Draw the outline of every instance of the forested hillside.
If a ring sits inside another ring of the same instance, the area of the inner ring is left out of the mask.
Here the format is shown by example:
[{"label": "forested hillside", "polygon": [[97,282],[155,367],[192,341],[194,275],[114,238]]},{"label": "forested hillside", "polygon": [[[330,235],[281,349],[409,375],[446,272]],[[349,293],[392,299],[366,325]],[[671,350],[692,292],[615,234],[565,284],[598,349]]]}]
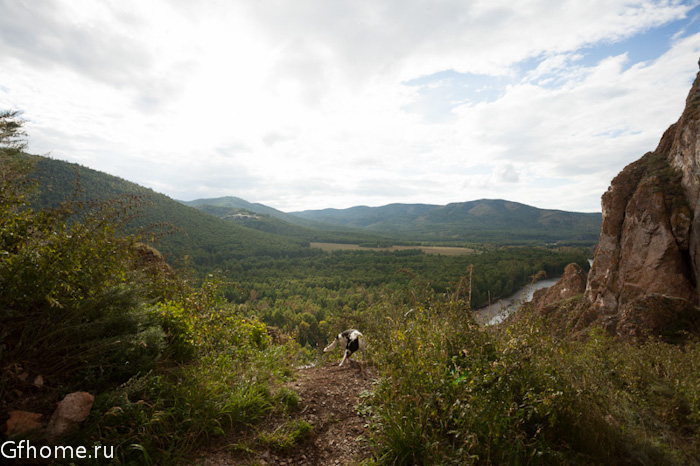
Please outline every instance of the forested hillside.
[{"label": "forested hillside", "polygon": [[275,217],[290,223],[307,224],[312,223],[259,203],[252,203],[240,198],[228,196],[227,197],[204,199],[199,199],[191,201],[183,201],[184,204],[195,207],[213,207],[223,209],[228,209],[232,211],[244,211],[271,217]]},{"label": "forested hillside", "polygon": [[538,242],[557,242],[591,244],[596,243],[600,231],[601,215],[540,209],[511,201],[482,199],[474,201],[448,204],[444,206],[421,204],[395,204],[379,207],[358,206],[347,209],[330,209],[292,213],[306,219],[359,228],[379,233],[392,234],[405,238],[438,241],[499,242],[511,244],[520,244]]},{"label": "forested hillside", "polygon": [[144,239],[157,238],[157,247],[170,261],[181,262],[188,256],[198,270],[215,267],[225,261],[250,256],[272,256],[303,255],[309,252],[307,240],[270,234],[225,221],[180,203],[154,191],[116,177],[81,166],[45,157],[32,156],[35,169],[31,176],[38,181],[39,187],[32,203],[37,208],[57,207],[63,201],[73,198],[82,201],[103,201],[120,196],[134,196],[139,206],[138,216],[129,225],[135,229],[144,229],[145,235]]},{"label": "forested hillside", "polygon": [[[246,208],[233,206],[228,201],[222,205],[187,203],[204,212],[230,222],[256,230],[308,242],[323,242],[353,244],[395,244],[400,241],[383,235],[368,233],[358,229],[309,221],[291,216],[280,212],[281,215],[264,213],[275,209],[250,205],[253,210]],[[242,201],[242,205],[250,204]]]}]

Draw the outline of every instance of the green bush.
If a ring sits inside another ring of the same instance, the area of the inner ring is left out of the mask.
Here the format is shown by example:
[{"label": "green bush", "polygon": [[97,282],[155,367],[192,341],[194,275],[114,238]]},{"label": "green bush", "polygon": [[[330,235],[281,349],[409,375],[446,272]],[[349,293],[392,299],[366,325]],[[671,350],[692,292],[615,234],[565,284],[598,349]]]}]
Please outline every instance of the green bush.
[{"label": "green bush", "polygon": [[210,439],[231,431],[241,430],[257,422],[270,410],[283,409],[294,402],[293,395],[284,390],[274,391],[271,387],[291,375],[299,348],[292,340],[285,346],[271,345],[264,325],[254,318],[241,317],[237,306],[225,302],[222,291],[226,286],[212,277],[200,287],[172,299],[161,302],[151,308],[150,315],[163,325],[168,345],[160,365],[151,372],[133,377],[119,388],[104,392],[98,398],[83,435],[91,441],[115,446],[121,462],[139,464],[143,463],[166,464],[189,461],[190,456]]},{"label": "green bush", "polygon": [[231,358],[208,358],[196,364],[173,369],[170,373],[164,374],[153,373],[133,378],[119,389],[102,394],[97,400],[85,431],[97,435],[103,444],[114,445],[122,462],[142,461],[145,452],[155,465],[185,460],[195,449],[214,436],[221,435],[233,428],[239,429],[254,423],[274,406],[274,397],[265,381],[253,379],[252,374],[244,377],[236,361]]},{"label": "green bush", "polygon": [[212,353],[224,353],[256,351],[268,348],[270,341],[266,326],[254,316],[246,317],[240,312],[239,307],[226,302],[224,292],[226,284],[211,276],[199,288],[180,296],[175,300],[162,301],[152,308],[151,315],[158,320],[167,333],[171,357],[184,362],[196,355],[200,356]]}]

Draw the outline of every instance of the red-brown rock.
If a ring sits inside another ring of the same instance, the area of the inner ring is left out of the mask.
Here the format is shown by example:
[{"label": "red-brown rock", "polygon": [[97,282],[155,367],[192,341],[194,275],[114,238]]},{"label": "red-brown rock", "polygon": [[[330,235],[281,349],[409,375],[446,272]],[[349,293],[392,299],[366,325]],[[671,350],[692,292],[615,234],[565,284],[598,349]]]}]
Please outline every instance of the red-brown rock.
[{"label": "red-brown rock", "polygon": [[548,288],[538,290],[534,293],[532,301],[533,306],[540,312],[544,312],[549,310],[558,303],[564,300],[568,300],[585,292],[587,277],[587,273],[577,264],[573,263],[567,265],[561,278],[552,286]]},{"label": "red-brown rock", "polygon": [[65,397],[58,405],[49,422],[47,429],[47,435],[51,440],[71,431],[72,429],[76,428],[79,423],[85,420],[91,411],[94,400],[94,396],[86,392],[75,392],[65,396]]}]

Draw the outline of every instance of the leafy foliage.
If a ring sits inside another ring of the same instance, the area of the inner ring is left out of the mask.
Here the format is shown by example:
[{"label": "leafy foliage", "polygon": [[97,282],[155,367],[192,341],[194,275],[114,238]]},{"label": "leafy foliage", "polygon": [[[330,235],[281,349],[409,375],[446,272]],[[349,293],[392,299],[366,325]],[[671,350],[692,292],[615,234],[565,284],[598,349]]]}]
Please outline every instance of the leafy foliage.
[{"label": "leafy foliage", "polygon": [[115,217],[131,208],[129,198],[123,203],[99,205],[85,211],[78,222],[79,204],[68,202],[51,211],[37,212],[27,209],[23,202],[22,185],[11,180],[3,184],[0,199],[0,318],[3,322],[3,358],[6,363],[22,365],[33,373],[65,381],[70,387],[81,383],[88,387],[121,380],[151,366],[162,345],[162,332],[148,320],[144,299],[148,292],[139,285],[141,272],[135,269],[134,238],[117,238]]}]

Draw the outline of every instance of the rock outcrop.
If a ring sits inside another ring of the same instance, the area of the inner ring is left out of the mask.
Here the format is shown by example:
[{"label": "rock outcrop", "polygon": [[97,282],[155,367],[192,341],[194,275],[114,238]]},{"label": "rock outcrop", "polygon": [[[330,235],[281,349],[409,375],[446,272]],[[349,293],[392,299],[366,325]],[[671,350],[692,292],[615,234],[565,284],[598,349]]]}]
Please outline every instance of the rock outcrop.
[{"label": "rock outcrop", "polygon": [[532,300],[533,306],[541,313],[547,313],[556,309],[561,302],[575,297],[585,292],[587,280],[587,273],[577,264],[573,263],[566,266],[562,276],[555,285],[535,291]]},{"label": "rock outcrop", "polygon": [[697,280],[700,272],[700,79],[699,73],[686,101],[686,107],[679,121],[667,130],[656,149],[628,166],[615,178],[602,198],[603,223],[593,265],[588,276],[584,302],[586,309],[579,318],[576,327],[581,328],[595,322],[601,324],[611,332],[619,335],[633,337],[681,329],[700,321]]}]

